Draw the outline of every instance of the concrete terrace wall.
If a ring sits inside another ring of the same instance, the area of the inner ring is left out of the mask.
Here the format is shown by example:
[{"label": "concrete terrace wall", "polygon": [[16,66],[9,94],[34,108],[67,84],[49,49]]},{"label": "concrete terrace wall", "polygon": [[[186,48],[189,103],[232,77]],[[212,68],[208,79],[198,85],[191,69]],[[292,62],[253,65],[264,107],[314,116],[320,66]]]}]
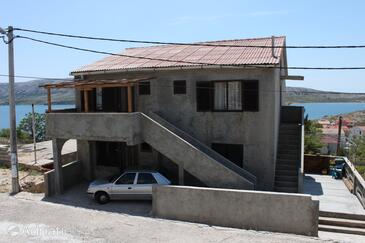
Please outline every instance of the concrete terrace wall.
[{"label": "concrete terrace wall", "polygon": [[[136,89],[136,110],[146,113],[157,112],[165,119],[197,139],[209,146],[213,143],[244,144],[243,167],[256,176],[258,180],[258,189],[267,190],[272,190],[274,183],[276,156],[276,148],[279,124],[280,104],[280,71],[273,69],[246,69],[222,68],[220,69],[209,69],[144,72],[132,72],[116,74],[106,74],[89,76],[85,79],[104,79],[136,77],[136,76],[155,77],[151,81],[151,94],[138,96],[138,89]],[[196,112],[196,81],[217,81],[220,80],[259,80],[259,112]],[[186,80],[186,94],[173,95],[173,80]]]},{"label": "concrete terrace wall", "polygon": [[287,233],[292,233],[313,236],[318,236],[318,230],[319,202],[313,199],[308,195],[251,191],[204,188],[175,186],[153,186],[153,215],[157,217],[228,227]]},{"label": "concrete terrace wall", "polygon": [[99,113],[48,113],[46,116],[46,130],[47,136],[57,138],[68,139],[72,138],[82,140],[109,141],[123,141],[130,145],[134,145],[142,142],[138,139],[140,133],[139,114],[133,113],[103,113],[103,116]]},{"label": "concrete terrace wall", "polygon": [[[81,182],[82,178],[82,165],[80,161],[75,161],[73,162],[72,162],[62,166],[63,177],[64,177],[63,183],[64,189],[70,188],[71,186],[75,185],[80,182]],[[45,194],[47,196],[51,196],[55,194],[55,174],[54,170],[50,170],[52,171],[49,171],[44,174]]]}]

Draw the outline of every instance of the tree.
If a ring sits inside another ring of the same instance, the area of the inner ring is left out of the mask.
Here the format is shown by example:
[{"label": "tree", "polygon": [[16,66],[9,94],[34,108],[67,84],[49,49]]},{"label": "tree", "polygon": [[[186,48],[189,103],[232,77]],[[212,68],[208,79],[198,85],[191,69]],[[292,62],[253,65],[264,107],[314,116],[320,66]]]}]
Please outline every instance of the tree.
[{"label": "tree", "polygon": [[[35,133],[36,142],[40,142],[45,140],[46,139],[45,128],[45,114],[35,113],[35,125],[36,135]],[[25,133],[29,138],[33,138],[32,118],[32,113],[28,113],[20,122],[17,128],[17,132],[21,134],[21,133]]]},{"label": "tree", "polygon": [[321,141],[321,137],[322,133],[321,126],[318,122],[314,121],[308,119],[308,115],[307,115],[304,120],[304,128],[305,132],[304,145],[304,153],[309,154],[315,154],[320,153],[321,148],[324,146]]}]

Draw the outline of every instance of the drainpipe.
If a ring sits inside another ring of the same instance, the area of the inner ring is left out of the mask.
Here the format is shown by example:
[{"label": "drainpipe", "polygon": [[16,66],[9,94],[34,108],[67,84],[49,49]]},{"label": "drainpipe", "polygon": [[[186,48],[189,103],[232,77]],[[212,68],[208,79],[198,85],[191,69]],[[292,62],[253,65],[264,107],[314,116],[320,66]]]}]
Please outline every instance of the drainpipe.
[{"label": "drainpipe", "polygon": [[277,56],[275,54],[275,48],[274,50],[275,46],[275,36],[272,36],[271,39],[271,45],[272,49],[271,47],[272,52],[272,56],[273,58],[277,58]]}]

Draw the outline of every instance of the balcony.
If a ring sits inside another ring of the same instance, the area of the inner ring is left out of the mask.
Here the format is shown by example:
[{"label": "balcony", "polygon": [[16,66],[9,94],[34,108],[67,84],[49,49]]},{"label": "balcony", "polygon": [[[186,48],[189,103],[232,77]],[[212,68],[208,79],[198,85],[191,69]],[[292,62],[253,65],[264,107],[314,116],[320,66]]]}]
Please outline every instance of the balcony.
[{"label": "balcony", "polygon": [[94,113],[74,113],[58,111],[53,113],[46,113],[46,130],[47,136],[55,138],[72,139],[103,141],[114,141],[125,142],[129,145],[134,145],[140,143],[140,113],[136,112],[130,113],[106,113],[102,112]]}]

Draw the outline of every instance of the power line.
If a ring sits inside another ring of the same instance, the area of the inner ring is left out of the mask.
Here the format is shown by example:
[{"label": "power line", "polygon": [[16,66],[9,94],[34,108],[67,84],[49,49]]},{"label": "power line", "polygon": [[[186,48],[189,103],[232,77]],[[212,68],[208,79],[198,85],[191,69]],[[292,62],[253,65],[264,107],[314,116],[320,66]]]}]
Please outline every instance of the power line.
[{"label": "power line", "polygon": [[[71,81],[74,79],[70,78],[54,78],[46,77],[32,76],[16,75],[15,75],[12,77],[19,78],[30,79],[34,79],[51,80],[66,80],[64,81],[68,80]],[[8,77],[11,75],[4,74],[0,74],[0,77]]]},{"label": "power line", "polygon": [[[262,45],[244,45],[222,44],[216,44],[206,42],[196,43],[167,42],[157,41],[138,40],[110,38],[79,35],[60,33],[50,32],[35,30],[20,28],[14,28],[14,30],[33,33],[71,38],[75,38],[93,40],[103,41],[120,42],[133,43],[146,44],[169,45],[195,46],[223,47],[236,47],[259,48],[272,48],[272,46]],[[293,46],[295,45],[277,46],[275,44],[274,48],[282,48],[305,49],[334,49],[357,48],[365,48],[365,45],[299,45]]]},{"label": "power line", "polygon": [[[259,90],[259,92],[270,93],[290,93],[311,94],[319,94],[324,95],[322,94],[331,95],[341,94],[356,95],[365,95],[365,93],[352,92],[347,92],[327,91],[310,91],[290,90],[286,90],[282,91],[278,90]],[[75,81],[71,78],[55,78],[36,76],[16,75],[13,77],[18,78],[31,79],[31,78],[35,79],[46,80],[51,80],[56,81],[63,80],[68,81],[71,83]],[[153,86],[160,87],[172,87],[170,88],[177,87],[185,87],[187,86],[171,85],[166,85],[156,84]],[[214,90],[216,88],[212,87],[197,87],[195,88],[202,89],[210,89]],[[5,74],[0,74],[0,77],[9,77],[9,75]],[[249,90],[251,89],[247,89],[245,90]]]},{"label": "power line", "polygon": [[109,52],[90,49],[72,46],[51,42],[24,36],[19,35],[14,38],[19,38],[26,39],[31,41],[49,45],[70,49],[87,52],[100,54],[132,58],[150,60],[165,62],[179,63],[186,64],[205,66],[211,66],[234,67],[250,68],[263,69],[267,68],[272,69],[281,69],[304,70],[365,70],[365,67],[299,67],[301,66],[296,67],[292,66],[293,67],[282,67],[276,66],[258,65],[242,64],[244,65],[238,64],[235,65],[231,64],[226,65],[220,64],[216,64],[200,62],[184,61],[157,58],[153,58],[138,56],[128,55],[124,54],[120,54]]}]

